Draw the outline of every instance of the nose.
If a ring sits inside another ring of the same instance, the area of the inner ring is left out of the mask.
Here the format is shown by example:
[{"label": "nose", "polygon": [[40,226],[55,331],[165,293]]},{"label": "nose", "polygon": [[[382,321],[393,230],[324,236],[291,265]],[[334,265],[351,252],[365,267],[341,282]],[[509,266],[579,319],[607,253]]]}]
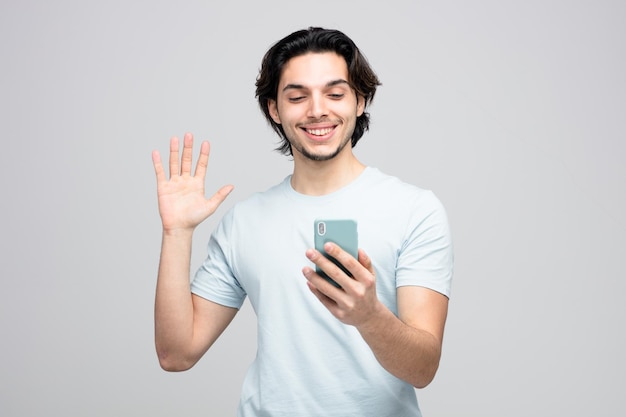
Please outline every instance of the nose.
[{"label": "nose", "polygon": [[308,113],[308,117],[314,119],[320,119],[324,117],[328,116],[328,112],[326,100],[324,98],[322,94],[316,93],[311,95],[309,103]]}]

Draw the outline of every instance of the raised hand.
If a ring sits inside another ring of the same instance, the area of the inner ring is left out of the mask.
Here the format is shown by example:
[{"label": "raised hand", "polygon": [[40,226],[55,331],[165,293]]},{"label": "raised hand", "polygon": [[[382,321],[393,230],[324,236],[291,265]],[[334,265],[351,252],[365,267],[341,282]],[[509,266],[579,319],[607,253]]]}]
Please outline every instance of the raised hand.
[{"label": "raised hand", "polygon": [[158,151],[153,151],[152,156],[157,182],[157,189],[159,210],[165,232],[186,231],[191,231],[214,212],[225,199],[234,187],[230,185],[223,186],[209,200],[205,196],[205,180],[210,150],[210,145],[206,140],[202,143],[194,175],[191,174],[192,164],[192,157],[193,137],[191,133],[186,133],[183,140],[183,150],[179,165],[179,140],[176,136],[170,139],[170,150],[169,163],[170,179],[166,177],[160,155]]}]

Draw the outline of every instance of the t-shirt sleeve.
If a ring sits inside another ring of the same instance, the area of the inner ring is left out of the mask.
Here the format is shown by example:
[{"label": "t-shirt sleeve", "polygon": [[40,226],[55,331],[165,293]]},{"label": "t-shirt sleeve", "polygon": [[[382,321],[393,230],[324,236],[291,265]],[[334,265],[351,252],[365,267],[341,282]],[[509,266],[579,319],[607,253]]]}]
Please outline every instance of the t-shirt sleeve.
[{"label": "t-shirt sleeve", "polygon": [[396,270],[396,286],[422,286],[438,292],[448,297],[450,296],[454,259],[451,235],[446,212],[443,206],[436,196],[430,191],[422,191],[416,198],[413,210],[415,214],[412,218],[407,229],[407,236],[401,249]]},{"label": "t-shirt sleeve", "polygon": [[245,301],[246,293],[239,283],[233,272],[231,246],[231,237],[229,232],[232,228],[233,216],[232,211],[225,215],[212,234],[209,241],[207,257],[197,271],[191,283],[191,292],[203,298],[225,306],[239,309]]}]

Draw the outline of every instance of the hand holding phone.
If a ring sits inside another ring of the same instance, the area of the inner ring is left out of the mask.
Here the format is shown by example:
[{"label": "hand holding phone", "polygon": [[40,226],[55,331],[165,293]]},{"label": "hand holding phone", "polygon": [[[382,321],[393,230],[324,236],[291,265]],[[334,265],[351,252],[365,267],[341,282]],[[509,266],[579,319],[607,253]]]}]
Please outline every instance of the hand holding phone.
[{"label": "hand holding phone", "polygon": [[[314,239],[315,249],[321,253],[345,272],[348,276],[352,276],[350,272],[334,258],[326,254],[324,248],[324,243],[331,242],[337,245],[354,257],[358,259],[358,243],[357,222],[350,219],[319,219],[314,221]],[[318,267],[316,267],[316,272],[336,287],[341,288],[337,283]]]}]

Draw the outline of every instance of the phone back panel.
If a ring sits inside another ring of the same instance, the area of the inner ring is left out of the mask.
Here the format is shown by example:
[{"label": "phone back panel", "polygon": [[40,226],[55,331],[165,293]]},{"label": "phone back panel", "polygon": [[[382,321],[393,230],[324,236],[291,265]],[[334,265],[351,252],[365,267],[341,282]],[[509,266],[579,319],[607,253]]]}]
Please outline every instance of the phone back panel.
[{"label": "phone back panel", "polygon": [[[314,223],[315,248],[321,253],[341,268],[346,274],[351,275],[340,263],[330,256],[326,255],[323,247],[326,242],[331,242],[336,244],[356,258],[358,258],[358,241],[357,222],[350,219],[317,219]],[[322,276],[338,287],[340,286],[335,282],[322,271],[317,269],[318,274]]]}]

